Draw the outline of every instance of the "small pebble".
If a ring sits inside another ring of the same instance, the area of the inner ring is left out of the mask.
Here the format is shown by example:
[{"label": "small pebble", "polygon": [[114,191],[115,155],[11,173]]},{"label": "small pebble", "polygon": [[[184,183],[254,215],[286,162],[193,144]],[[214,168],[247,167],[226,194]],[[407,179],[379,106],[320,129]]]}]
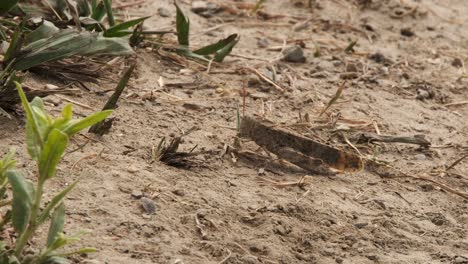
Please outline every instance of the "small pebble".
[{"label": "small pebble", "polygon": [[411,28],[402,28],[400,31],[400,32],[402,36],[411,37],[415,35],[415,34],[412,30]]},{"label": "small pebble", "polygon": [[134,190],[133,192],[132,190],[131,196],[134,198],[139,199],[143,197],[143,193],[142,192],[138,190]]},{"label": "small pebble", "polygon": [[356,228],[361,229],[367,226],[369,224],[367,223],[363,222],[365,223],[356,223],[355,226]]},{"label": "small pebble", "polygon": [[417,154],[416,156],[415,154],[415,159],[420,161],[425,160],[426,160],[426,156],[423,154]]},{"label": "small pebble", "polygon": [[145,211],[148,215],[152,215],[156,213],[156,206],[153,200],[145,197],[143,197],[139,200],[141,201],[141,205]]},{"label": "small pebble", "polygon": [[257,45],[260,48],[267,48],[269,46],[269,42],[268,39],[264,38],[260,38],[259,40],[258,38]]},{"label": "small pebble", "polygon": [[456,58],[452,61],[451,65],[457,68],[459,68],[463,67],[463,63],[461,59],[460,58]]},{"label": "small pebble", "polygon": [[171,192],[178,196],[185,196],[185,191],[182,189],[177,189],[175,190],[174,190]]},{"label": "small pebble", "polygon": [[161,7],[157,9],[159,16],[164,17],[169,17],[171,16],[171,12],[168,9]]},{"label": "small pebble", "polygon": [[296,46],[289,47],[284,50],[283,52],[283,56],[282,60],[289,62],[300,63],[304,63],[306,60],[303,49],[299,46],[296,45]]}]

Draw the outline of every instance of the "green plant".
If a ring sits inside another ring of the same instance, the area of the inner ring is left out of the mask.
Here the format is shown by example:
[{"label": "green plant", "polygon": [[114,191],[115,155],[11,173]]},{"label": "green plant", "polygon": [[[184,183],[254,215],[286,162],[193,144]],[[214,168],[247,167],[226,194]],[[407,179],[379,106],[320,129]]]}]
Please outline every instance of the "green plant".
[{"label": "green plant", "polygon": [[[52,23],[44,19],[37,28],[32,31],[25,26],[23,22],[16,26],[15,30],[7,44],[7,49],[2,59],[0,59],[0,108],[9,109],[20,101],[15,90],[14,81],[21,82],[21,79],[17,73],[22,71],[38,69],[46,63],[58,63],[59,60],[66,59],[75,56],[82,56],[89,57],[94,56],[109,55],[116,56],[133,54],[134,52],[127,38],[112,38],[104,36],[103,32],[80,31],[72,29],[59,29]],[[57,72],[66,72],[67,69],[74,66],[61,63],[57,68]],[[43,96],[48,94],[27,91],[28,97],[36,95]]]},{"label": "green plant", "polygon": [[[78,0],[73,8],[76,8],[79,18],[80,23],[83,24],[86,29],[90,31],[104,32],[104,37],[121,37],[131,35],[133,32],[132,28],[140,24],[150,17],[148,16],[118,23],[116,21],[112,8],[112,0]],[[54,14],[60,18],[64,17],[70,20],[73,18],[73,13],[70,9],[70,7],[66,2],[66,0],[51,0],[50,7],[53,11]],[[108,27],[103,26],[104,18],[107,18]]]},{"label": "green plant", "polygon": [[[124,74],[117,85],[114,92],[108,100],[104,106],[102,110],[112,110],[117,107],[117,103],[123,91],[127,85],[134,70],[137,64],[133,64]],[[90,127],[89,132],[96,134],[101,136],[108,132],[108,130],[111,128],[113,121],[112,117],[110,119],[99,122]]]},{"label": "green plant", "polygon": [[210,60],[209,55],[213,55],[213,60],[217,62],[222,62],[227,55],[229,55],[234,47],[238,42],[240,38],[237,34],[233,34],[224,39],[221,40],[216,43],[209,45],[193,51],[189,49],[190,20],[183,12],[180,8],[176,2],[175,4],[177,12],[176,17],[176,26],[177,32],[178,42],[181,47],[178,49],[178,53],[182,55],[199,59],[206,60]]},{"label": "green plant", "polygon": [[[29,103],[20,84],[15,83],[26,114],[26,139],[29,156],[37,163],[38,175],[36,184],[30,181],[19,171],[14,166],[13,155],[11,151],[0,163],[0,186],[5,192],[7,181],[10,185],[12,190],[12,201],[2,201],[1,204],[7,205],[11,204],[11,211],[2,217],[1,225],[10,224],[17,234],[17,238],[13,245],[7,245],[5,241],[0,241],[0,263],[23,264],[69,263],[65,257],[71,254],[94,252],[93,248],[83,248],[75,251],[67,252],[59,251],[65,246],[77,240],[76,236],[72,237],[66,236],[62,233],[65,220],[65,207],[63,201],[64,197],[74,188],[77,182],[75,182],[54,196],[48,204],[43,204],[42,200],[47,181],[55,176],[57,166],[68,144],[70,137],[82,130],[105,119],[111,112],[110,110],[96,113],[80,120],[72,120],[73,113],[71,104],[65,106],[60,117],[54,119],[45,111],[42,99],[36,97]],[[25,248],[40,226],[44,224],[50,217],[50,224],[45,248],[34,254],[25,254]]]},{"label": "green plant", "polygon": [[0,14],[6,13],[7,12],[11,10],[18,2],[18,0],[2,0],[2,2],[0,4]]}]

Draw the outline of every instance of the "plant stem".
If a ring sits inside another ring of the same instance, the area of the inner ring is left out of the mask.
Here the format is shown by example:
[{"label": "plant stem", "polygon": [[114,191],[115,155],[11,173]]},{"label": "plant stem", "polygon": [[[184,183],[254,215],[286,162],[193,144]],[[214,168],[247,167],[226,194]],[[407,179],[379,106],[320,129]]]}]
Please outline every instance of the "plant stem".
[{"label": "plant stem", "polygon": [[22,234],[21,235],[17,242],[15,249],[15,255],[18,259],[19,258],[31,236],[32,236],[37,228],[37,218],[43,192],[44,182],[40,181],[39,180],[38,185],[36,191],[34,200],[29,221],[26,231]]},{"label": "plant stem", "polygon": [[107,17],[110,28],[111,27],[115,25],[115,20],[112,9],[112,0],[105,0],[103,1],[107,12]]}]

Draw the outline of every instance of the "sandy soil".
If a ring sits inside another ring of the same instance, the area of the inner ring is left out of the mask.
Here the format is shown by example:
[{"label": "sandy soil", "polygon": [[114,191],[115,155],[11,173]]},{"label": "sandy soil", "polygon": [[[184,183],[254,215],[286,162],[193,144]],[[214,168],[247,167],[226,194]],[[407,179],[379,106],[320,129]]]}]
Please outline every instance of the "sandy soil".
[{"label": "sandy soil", "polygon": [[[467,104],[445,105],[468,100],[466,71],[464,65],[468,60],[468,6],[464,0],[436,1],[385,0],[379,1],[319,1],[312,10],[300,5],[301,1],[267,1],[263,12],[286,16],[264,20],[240,14],[220,13],[207,19],[191,12],[189,3],[180,3],[192,21],[192,45],[196,47],[234,33],[241,34],[241,40],[225,63],[212,65],[210,73],[193,63],[188,68],[178,65],[148,49],[139,49],[137,71],[115,113],[116,121],[110,133],[102,138],[78,136],[74,139],[70,151],[88,142],[82,149],[67,154],[51,187],[54,191],[80,178],[80,183],[67,199],[68,216],[66,227],[68,233],[90,230],[80,243],[98,248],[98,253],[75,259],[77,263],[445,263],[468,263],[468,201],[429,182],[407,178],[385,179],[364,170],[354,174],[346,173],[330,177],[314,175],[305,185],[280,188],[259,182],[259,177],[279,182],[296,182],[307,173],[297,170],[291,172],[276,168],[266,168],[264,163],[245,163],[230,154],[222,156],[226,144],[233,145],[236,134],[236,110],[242,104],[241,89],[248,80],[245,114],[262,116],[287,128],[334,146],[356,152],[343,139],[341,132],[351,139],[354,132],[375,131],[373,120],[382,134],[411,136],[422,133],[433,144],[429,150],[406,144],[356,144],[363,155],[375,157],[413,175],[428,177],[463,192],[468,192],[468,164],[465,159],[445,174],[445,168],[466,153],[468,145]],[[183,139],[182,149],[188,150],[196,145],[207,152],[194,158],[194,165],[188,169],[176,168],[157,162],[151,163],[151,148],[164,138],[190,131]],[[175,16],[161,17],[156,10],[161,7],[175,14],[171,1],[148,1],[146,6],[126,10],[131,15],[154,14],[145,26],[153,30],[174,28]],[[18,137],[18,131],[24,131],[22,119],[9,120],[2,118],[1,147],[19,146],[20,163],[32,173],[35,168],[28,164],[23,136]],[[305,45],[306,63],[271,62],[282,55],[280,51],[268,49],[283,46],[283,39]],[[76,111],[82,115],[99,110],[107,98],[84,91],[70,99],[92,106],[92,110],[76,106]],[[283,93],[242,67],[252,67],[270,76],[274,66]],[[343,95],[321,118],[317,117],[344,79],[348,79]],[[149,216],[143,211],[140,200],[131,195],[141,192],[156,203],[156,214]],[[242,149],[267,155],[250,141],[242,139]],[[52,95],[46,100],[59,104],[48,108],[57,113],[66,102]],[[343,52],[349,43],[355,40],[354,54]],[[307,114],[311,121],[307,126],[296,125]],[[94,91],[113,88],[113,83],[104,83]],[[259,39],[269,42],[269,48],[257,47]],[[227,23],[205,34],[199,33],[222,23]],[[362,9],[354,2],[371,2]],[[298,24],[311,19],[300,31]],[[157,83],[162,77],[164,88]]]}]

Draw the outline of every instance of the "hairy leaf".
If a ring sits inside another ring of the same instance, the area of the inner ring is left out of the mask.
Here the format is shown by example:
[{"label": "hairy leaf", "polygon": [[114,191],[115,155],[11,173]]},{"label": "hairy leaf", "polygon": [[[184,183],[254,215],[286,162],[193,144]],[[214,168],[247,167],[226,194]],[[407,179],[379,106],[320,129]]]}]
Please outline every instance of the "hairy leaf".
[{"label": "hairy leaf", "polygon": [[60,203],[60,204],[55,210],[52,216],[52,218],[48,234],[47,241],[47,246],[50,246],[56,239],[60,233],[62,233],[65,221],[65,207],[64,203]]},{"label": "hairy leaf", "polygon": [[6,173],[9,181],[12,187],[13,194],[12,209],[12,223],[14,228],[16,232],[20,235],[24,232],[28,224],[31,213],[31,209],[33,201],[34,193],[34,188],[32,182],[28,181],[19,171],[11,170]]},{"label": "hairy leaf", "polygon": [[60,204],[65,196],[76,186],[77,182],[76,180],[74,183],[73,183],[65,189],[60,192],[60,193],[53,197],[49,204],[46,207],[40,216],[38,220],[38,224],[40,225],[46,221],[49,216],[50,212],[59,204]]},{"label": "hairy leaf", "polygon": [[103,120],[112,113],[112,110],[106,110],[91,115],[87,117],[80,120],[77,120],[71,121],[69,125],[62,130],[62,131],[70,136],[74,135],[82,130],[87,128]]},{"label": "hairy leaf", "polygon": [[39,174],[40,176],[39,181],[42,182],[53,177],[55,174],[56,168],[68,144],[68,135],[55,128],[49,134],[46,141],[40,156],[39,161]]}]

